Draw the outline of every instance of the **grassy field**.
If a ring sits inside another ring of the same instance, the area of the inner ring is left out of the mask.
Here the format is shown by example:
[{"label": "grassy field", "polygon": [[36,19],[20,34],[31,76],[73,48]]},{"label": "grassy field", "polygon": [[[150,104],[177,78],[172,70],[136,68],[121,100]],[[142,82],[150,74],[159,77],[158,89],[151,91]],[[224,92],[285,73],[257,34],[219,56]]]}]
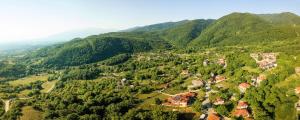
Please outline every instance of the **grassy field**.
[{"label": "grassy field", "polygon": [[57,80],[52,81],[43,83],[42,88],[43,86],[43,90],[41,90],[41,92],[46,93],[50,91],[48,90],[51,90],[54,86],[56,84]]},{"label": "grassy field", "polygon": [[40,81],[47,81],[48,77],[48,75],[44,75],[38,76],[32,75],[34,76],[30,76],[23,78],[17,80],[11,81],[8,83],[11,84],[13,86],[24,85],[29,84],[33,82]]},{"label": "grassy field", "polygon": [[247,71],[251,73],[261,73],[262,71],[258,68],[253,68],[249,66],[246,66],[242,68],[242,69]]},{"label": "grassy field", "polygon": [[20,119],[21,120],[41,120],[42,118],[42,112],[35,110],[30,106],[26,106],[22,108],[22,114],[23,114]]},{"label": "grassy field", "polygon": [[27,95],[32,91],[30,90],[24,90],[20,92],[17,96],[21,98],[24,97],[29,97]]}]

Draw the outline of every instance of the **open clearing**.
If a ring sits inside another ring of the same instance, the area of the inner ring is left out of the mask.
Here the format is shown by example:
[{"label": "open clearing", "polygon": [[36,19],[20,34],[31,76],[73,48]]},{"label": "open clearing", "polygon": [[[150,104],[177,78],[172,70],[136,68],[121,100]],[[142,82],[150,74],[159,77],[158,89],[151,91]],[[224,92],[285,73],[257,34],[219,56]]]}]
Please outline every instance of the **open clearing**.
[{"label": "open clearing", "polygon": [[22,108],[22,114],[23,114],[20,119],[21,120],[41,120],[42,118],[42,112],[35,110],[30,106],[26,106]]},{"label": "open clearing", "polygon": [[34,76],[30,76],[16,80],[12,81],[9,82],[9,84],[13,85],[11,86],[25,85],[29,84],[33,82],[40,81],[46,81],[48,79],[48,75],[35,76],[34,74]]}]

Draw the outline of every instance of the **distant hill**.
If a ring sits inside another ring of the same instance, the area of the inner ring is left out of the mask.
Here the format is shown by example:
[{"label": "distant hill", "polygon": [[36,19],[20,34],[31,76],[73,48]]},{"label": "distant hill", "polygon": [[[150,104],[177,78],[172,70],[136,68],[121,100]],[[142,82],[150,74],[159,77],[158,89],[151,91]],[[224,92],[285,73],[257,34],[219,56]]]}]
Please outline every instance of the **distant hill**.
[{"label": "distant hill", "polygon": [[295,25],[300,25],[300,17],[297,15],[293,13],[287,12],[283,12],[285,13],[273,14],[256,14],[260,17],[269,22],[273,24],[291,25],[297,24]]},{"label": "distant hill", "polygon": [[179,25],[181,25],[190,21],[187,20],[182,20],[184,21],[172,22],[167,22],[150,25],[137,27],[127,29],[122,31],[123,32],[151,32],[160,31],[168,29],[175,27]]}]

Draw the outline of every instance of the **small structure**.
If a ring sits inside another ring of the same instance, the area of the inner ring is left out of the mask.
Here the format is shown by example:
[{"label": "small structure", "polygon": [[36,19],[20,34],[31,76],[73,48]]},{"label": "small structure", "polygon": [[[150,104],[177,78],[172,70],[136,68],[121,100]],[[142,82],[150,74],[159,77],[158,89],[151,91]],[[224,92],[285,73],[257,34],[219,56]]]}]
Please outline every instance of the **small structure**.
[{"label": "small structure", "polygon": [[198,119],[201,120],[205,120],[207,116],[206,114],[201,114],[200,118]]},{"label": "small structure", "polygon": [[244,93],[248,88],[250,88],[251,85],[247,83],[241,83],[240,85],[239,83],[239,88],[240,92]]},{"label": "small structure", "polygon": [[248,103],[244,101],[239,101],[237,107],[237,109],[247,109],[248,107]]},{"label": "small structure", "polygon": [[300,75],[300,67],[296,67],[295,69],[295,73],[299,75]]},{"label": "small structure", "polygon": [[188,88],[189,89],[191,90],[192,89],[198,88],[203,86],[204,84],[202,80],[193,80],[192,83],[192,85],[189,85]]},{"label": "small structure", "polygon": [[214,105],[223,105],[225,101],[221,98],[217,98],[215,102],[214,101]]},{"label": "small structure", "polygon": [[221,75],[217,75],[215,78],[215,82],[218,83],[223,81],[226,80],[226,77]]},{"label": "small structure", "polygon": [[187,107],[193,100],[193,99],[196,95],[196,93],[191,92],[187,92],[189,93],[181,94],[177,95],[173,97],[167,98],[167,104],[170,105],[183,107]]},{"label": "small structure", "polygon": [[235,117],[241,117],[246,118],[250,117],[250,114],[247,109],[236,109],[233,114]]},{"label": "small structure", "polygon": [[221,117],[216,113],[209,113],[207,119],[208,120],[221,120]]}]

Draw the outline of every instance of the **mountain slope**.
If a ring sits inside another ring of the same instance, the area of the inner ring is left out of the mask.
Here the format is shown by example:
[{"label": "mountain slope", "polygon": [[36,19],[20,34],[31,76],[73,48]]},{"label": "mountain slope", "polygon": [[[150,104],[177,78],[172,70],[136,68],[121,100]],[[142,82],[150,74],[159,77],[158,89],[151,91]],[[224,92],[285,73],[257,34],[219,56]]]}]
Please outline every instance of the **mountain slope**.
[{"label": "mountain slope", "polygon": [[300,25],[300,17],[298,15],[288,12],[283,12],[285,13],[273,14],[257,14],[258,16],[267,21],[273,24],[289,25],[295,25],[293,24]]},{"label": "mountain slope", "polygon": [[194,40],[191,44],[192,46],[196,46],[200,47],[207,46],[230,45],[234,45],[239,44],[243,45],[250,44],[257,44],[267,42],[280,40],[284,40],[288,38],[292,38],[297,37],[300,32],[298,26],[291,26],[274,24],[264,19],[257,15],[248,13],[233,13],[219,19],[212,24],[203,31],[201,35]]},{"label": "mountain slope", "polygon": [[172,22],[167,22],[161,23],[150,25],[140,27],[136,27],[125,30],[123,31],[126,32],[151,32],[160,31],[168,29],[175,27],[179,25],[181,25],[188,22],[188,20],[182,20],[184,21]]},{"label": "mountain slope", "polygon": [[162,37],[167,41],[168,41],[175,46],[180,48],[184,47],[194,39],[199,36],[202,31],[215,20],[210,19],[208,20],[200,19],[198,20],[192,20],[180,25],[174,27],[166,30],[162,32],[161,32]]},{"label": "mountain slope", "polygon": [[73,66],[91,63],[99,61],[104,60],[113,56],[124,53],[130,53],[148,51],[154,49],[161,49],[168,48],[170,45],[166,42],[163,41],[151,34],[135,33],[128,34],[122,33],[111,33],[107,34],[90,36],[86,38],[82,39],[79,38],[63,44],[42,49],[33,54],[34,55],[30,57],[43,57],[43,64],[50,66]]}]

